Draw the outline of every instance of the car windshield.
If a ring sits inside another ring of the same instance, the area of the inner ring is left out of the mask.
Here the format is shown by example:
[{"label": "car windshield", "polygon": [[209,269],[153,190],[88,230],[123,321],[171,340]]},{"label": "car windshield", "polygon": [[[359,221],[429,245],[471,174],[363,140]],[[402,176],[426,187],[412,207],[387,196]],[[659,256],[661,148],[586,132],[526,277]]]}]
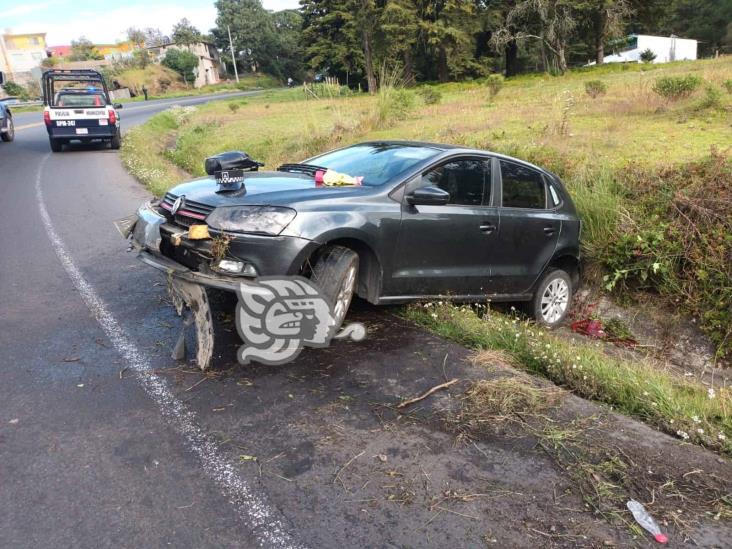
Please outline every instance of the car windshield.
[{"label": "car windshield", "polygon": [[330,169],[356,177],[363,176],[363,185],[380,186],[425,160],[438,154],[440,150],[432,147],[416,145],[396,144],[370,144],[358,145],[331,152],[308,160],[307,164],[314,165]]}]

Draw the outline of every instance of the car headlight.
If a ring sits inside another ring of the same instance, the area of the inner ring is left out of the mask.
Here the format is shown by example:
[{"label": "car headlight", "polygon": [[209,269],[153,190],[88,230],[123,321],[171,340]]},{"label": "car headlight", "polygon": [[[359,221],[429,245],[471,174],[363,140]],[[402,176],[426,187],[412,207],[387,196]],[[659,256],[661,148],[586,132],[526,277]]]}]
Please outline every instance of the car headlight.
[{"label": "car headlight", "polygon": [[211,228],[228,232],[253,233],[276,236],[280,234],[285,228],[296,216],[296,211],[289,208],[268,206],[234,206],[230,207],[218,207],[207,217],[206,222]]}]

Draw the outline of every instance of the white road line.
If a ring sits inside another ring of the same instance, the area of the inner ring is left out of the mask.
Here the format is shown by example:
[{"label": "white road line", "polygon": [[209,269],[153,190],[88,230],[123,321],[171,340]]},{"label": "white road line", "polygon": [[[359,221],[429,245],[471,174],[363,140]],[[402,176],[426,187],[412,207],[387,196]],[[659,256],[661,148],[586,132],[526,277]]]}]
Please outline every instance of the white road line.
[{"label": "white road line", "polygon": [[206,473],[216,484],[245,521],[262,547],[290,548],[303,547],[294,541],[286,531],[276,511],[240,477],[232,465],[227,461],[215,440],[204,432],[198,425],[195,414],[172,393],[166,381],[154,373],[149,360],[128,336],[104,303],[74,263],[63,242],[55,230],[45,205],[41,185],[42,171],[51,153],[47,153],[38,168],[35,184],[37,202],[42,221],[48,236],[61,263],[86,305],[101,327],[117,352],[124,357],[130,368],[139,374],[138,378],[144,390],[157,405],[170,426],[186,440],[188,448],[199,458]]}]

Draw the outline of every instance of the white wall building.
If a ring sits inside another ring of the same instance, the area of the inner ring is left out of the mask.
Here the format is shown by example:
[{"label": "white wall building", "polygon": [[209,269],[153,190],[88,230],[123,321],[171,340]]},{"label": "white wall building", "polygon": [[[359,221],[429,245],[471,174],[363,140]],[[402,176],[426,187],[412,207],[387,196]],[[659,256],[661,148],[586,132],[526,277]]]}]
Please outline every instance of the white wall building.
[{"label": "white wall building", "polygon": [[644,35],[630,35],[627,40],[624,47],[614,54],[605,57],[604,63],[629,62],[641,62],[640,56],[642,52],[650,49],[656,56],[654,63],[665,63],[674,61],[691,60],[697,60],[698,41],[689,39],[683,39],[675,36],[663,37]]},{"label": "white wall building", "polygon": [[201,42],[189,45],[164,44],[147,48],[158,63],[165,57],[167,50],[172,48],[189,51],[199,57],[199,66],[194,70],[195,76],[194,87],[198,88],[206,85],[215,84],[221,82],[220,72],[221,62],[218,50],[213,44],[206,42]]}]

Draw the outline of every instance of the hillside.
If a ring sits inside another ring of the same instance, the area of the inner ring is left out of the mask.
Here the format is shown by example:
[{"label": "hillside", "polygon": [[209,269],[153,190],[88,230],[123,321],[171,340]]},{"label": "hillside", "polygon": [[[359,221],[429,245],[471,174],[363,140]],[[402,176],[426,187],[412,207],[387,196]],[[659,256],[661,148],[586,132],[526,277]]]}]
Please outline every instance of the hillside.
[{"label": "hillside", "polygon": [[[732,349],[732,236],[732,165],[728,149],[732,132],[732,58],[657,66],[609,66],[578,71],[561,77],[534,75],[503,81],[488,80],[406,89],[385,86],[375,98],[334,86],[267,92],[257,97],[214,103],[201,108],[174,108],[129,133],[122,155],[130,171],[159,195],[188,175],[203,175],[203,159],[222,150],[241,149],[273,168],[284,162],[298,161],[331,148],[370,139],[412,139],[453,143],[510,154],[552,169],[564,179],[582,215],[586,282],[594,296],[609,294],[619,301],[662,307],[657,331],[674,340],[682,306],[685,321],[702,328],[711,341],[711,360],[698,368],[699,384],[688,378],[689,363],[697,349],[680,349],[684,364],[672,372],[664,350],[674,347],[658,339],[645,346],[659,352],[618,357],[583,341],[550,339],[567,359],[582,356],[588,367],[578,377],[533,354],[530,342],[537,337],[535,326],[516,327],[518,339],[496,336],[490,320],[485,321],[486,336],[466,333],[466,323],[476,320],[470,311],[440,311],[432,316],[407,311],[410,318],[465,345],[506,351],[513,361],[585,396],[607,402],[670,433],[691,433],[692,441],[732,453],[732,426],[727,408],[732,397],[720,374],[707,380],[708,368],[724,367]],[[684,86],[694,84],[675,99],[664,99],[653,88]],[[586,92],[587,82],[594,82],[589,91],[600,89],[594,98]],[[694,428],[698,417],[708,428]],[[639,308],[627,314],[636,318]]]}]

